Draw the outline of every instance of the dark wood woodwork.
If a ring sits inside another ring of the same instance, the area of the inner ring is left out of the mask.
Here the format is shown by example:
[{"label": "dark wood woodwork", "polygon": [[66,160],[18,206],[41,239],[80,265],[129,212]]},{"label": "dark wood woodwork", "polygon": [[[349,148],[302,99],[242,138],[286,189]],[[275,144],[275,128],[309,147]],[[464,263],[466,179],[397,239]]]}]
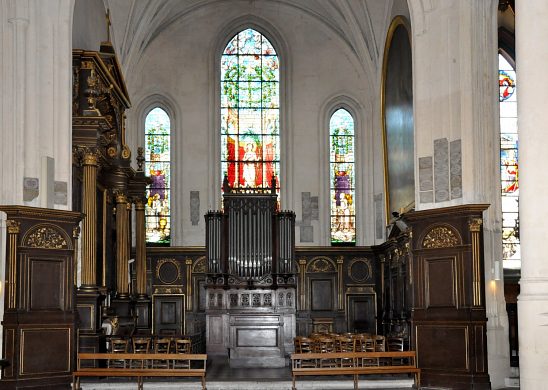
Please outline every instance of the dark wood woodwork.
[{"label": "dark wood woodwork", "polygon": [[[80,377],[136,377],[139,390],[143,390],[143,381],[145,377],[201,377],[202,390],[206,389],[205,381],[207,361],[207,355],[201,354],[128,353],[79,353],[77,357],[77,368],[73,374],[73,390],[80,389]],[[124,360],[124,367],[109,368],[98,367],[97,361],[108,361],[111,360]],[[168,360],[178,367],[168,365],[163,368],[152,366],[148,362],[159,361],[163,361]],[[136,365],[134,361],[138,361],[142,365]]]},{"label": "dark wood woodwork", "polygon": [[[295,353],[291,355],[292,367],[292,389],[296,390],[296,376],[303,376],[353,375],[354,389],[358,390],[359,386],[359,375],[400,374],[413,374],[416,388],[420,388],[421,382],[421,369],[417,367],[415,351],[403,351],[398,352],[339,352],[317,353]],[[401,362],[397,365],[392,365],[393,361]],[[379,365],[380,360],[386,365]],[[328,364],[323,365],[324,361]]]},{"label": "dark wood woodwork", "polygon": [[3,346],[2,357],[10,363],[3,371],[0,387],[4,389],[15,389],[48,387],[53,388],[69,388],[73,366],[76,328],[75,323],[74,284],[74,258],[76,238],[78,234],[78,224],[82,215],[76,212],[20,206],[0,206],[0,210],[7,214],[8,237],[7,244],[4,317],[3,318]]},{"label": "dark wood woodwork", "polygon": [[483,259],[482,214],[488,205],[467,205],[406,213],[392,227],[391,235],[387,243],[378,248],[380,256],[384,258],[383,267],[383,326],[387,335],[402,336],[417,353],[418,365],[422,370],[423,386],[450,387],[454,389],[490,389],[490,383],[487,366],[486,322]]}]

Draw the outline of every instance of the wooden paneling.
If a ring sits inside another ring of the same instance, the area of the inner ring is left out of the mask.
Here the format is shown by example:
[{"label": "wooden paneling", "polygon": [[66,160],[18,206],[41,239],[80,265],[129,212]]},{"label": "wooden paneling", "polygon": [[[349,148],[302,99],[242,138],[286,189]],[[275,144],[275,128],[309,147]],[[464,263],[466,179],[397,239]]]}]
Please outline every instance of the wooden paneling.
[{"label": "wooden paneling", "polygon": [[[71,328],[27,328],[21,330],[21,356],[20,375],[44,375],[53,372],[71,374],[71,355],[72,351],[71,344]],[[55,346],[56,357],[52,360],[52,346]]]},{"label": "wooden paneling", "polygon": [[469,334],[467,325],[460,326],[437,324],[431,325],[417,325],[416,330],[416,347],[419,358],[419,366],[424,369],[461,371],[466,372],[470,367],[468,345],[469,347]]},{"label": "wooden paneling", "polygon": [[437,307],[444,308],[458,308],[456,297],[458,283],[456,267],[456,257],[451,258],[431,258],[425,259],[425,268],[426,304],[427,308],[433,308]]},{"label": "wooden paneling", "polygon": [[5,300],[3,322],[3,356],[10,364],[3,374],[0,384],[1,389],[16,389],[29,387],[52,388],[59,389],[68,387],[71,382],[72,356],[74,349],[75,317],[73,270],[75,239],[78,235],[77,226],[81,217],[81,213],[21,206],[1,206],[0,210],[7,213],[8,238],[6,248],[7,252],[6,261]]},{"label": "wooden paneling", "polygon": [[334,310],[334,300],[333,298],[335,294],[334,287],[334,281],[331,279],[311,279],[310,282],[310,292],[311,310],[316,311],[330,311]]},{"label": "wooden paneling", "polygon": [[184,328],[184,310],[185,296],[181,294],[182,295],[154,295],[152,300],[154,313],[153,314],[153,333],[160,335],[180,335],[185,333]]},{"label": "wooden paneling", "polygon": [[63,310],[63,296],[68,287],[66,281],[65,259],[56,259],[40,257],[31,257],[29,260],[29,280],[30,310]]}]

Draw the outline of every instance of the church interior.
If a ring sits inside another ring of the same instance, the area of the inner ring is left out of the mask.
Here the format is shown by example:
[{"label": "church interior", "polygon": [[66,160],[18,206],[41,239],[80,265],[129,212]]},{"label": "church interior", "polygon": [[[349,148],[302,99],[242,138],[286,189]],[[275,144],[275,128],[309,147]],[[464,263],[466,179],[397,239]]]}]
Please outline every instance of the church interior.
[{"label": "church interior", "polygon": [[222,361],[225,381],[280,369],[292,389],[318,377],[334,375],[356,389],[372,378],[409,379],[396,387],[439,389],[544,389],[548,362],[548,272],[542,244],[548,238],[540,222],[548,217],[540,198],[548,189],[544,174],[543,65],[548,58],[548,3],[542,0],[44,0],[1,0],[0,293],[2,389],[69,389],[112,374],[142,389],[153,375],[179,381],[178,375],[202,377],[202,388]]}]

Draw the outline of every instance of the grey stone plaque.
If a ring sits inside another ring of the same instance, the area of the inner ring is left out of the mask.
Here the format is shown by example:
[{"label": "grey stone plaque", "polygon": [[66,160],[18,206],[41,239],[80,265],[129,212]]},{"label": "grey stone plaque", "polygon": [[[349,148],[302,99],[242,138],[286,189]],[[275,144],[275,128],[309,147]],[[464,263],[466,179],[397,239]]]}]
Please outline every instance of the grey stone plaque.
[{"label": "grey stone plaque", "polygon": [[303,192],[301,193],[302,199],[302,224],[303,226],[307,226],[311,224],[312,215],[311,204],[311,199],[310,192]]},{"label": "grey stone plaque", "polygon": [[446,137],[441,139],[434,140],[434,178],[435,200],[436,203],[450,200],[449,191],[449,143]]},{"label": "grey stone plaque", "polygon": [[39,180],[38,178],[34,178],[24,177],[23,180],[23,200],[26,201],[31,201],[38,197],[39,193]]},{"label": "grey stone plaque", "polygon": [[311,198],[310,196],[311,214],[311,219],[314,220],[319,220],[319,201],[318,196],[312,196]]},{"label": "grey stone plaque", "polygon": [[54,203],[60,205],[67,205],[67,182],[58,181],[54,181]]},{"label": "grey stone plaque", "polygon": [[419,158],[419,181],[420,191],[433,191],[433,160],[431,155],[427,157],[423,157]]},{"label": "grey stone plaque", "polygon": [[191,224],[195,226],[199,224],[200,216],[200,198],[199,191],[190,191],[190,214]]},{"label": "grey stone plaque", "polygon": [[422,191],[419,193],[420,203],[433,203],[434,201],[433,191]]},{"label": "grey stone plaque", "polygon": [[313,226],[300,226],[300,242],[313,242]]},{"label": "grey stone plaque", "polygon": [[451,199],[462,198],[462,160],[461,143],[461,139],[450,142],[450,177]]}]

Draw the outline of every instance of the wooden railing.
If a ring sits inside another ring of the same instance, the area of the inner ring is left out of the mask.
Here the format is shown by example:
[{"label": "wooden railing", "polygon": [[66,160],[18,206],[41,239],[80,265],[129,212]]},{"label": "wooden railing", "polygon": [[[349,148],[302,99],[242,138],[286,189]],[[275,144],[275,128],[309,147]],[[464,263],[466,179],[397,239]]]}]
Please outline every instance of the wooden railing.
[{"label": "wooden railing", "polygon": [[[80,390],[80,377],[136,377],[139,390],[143,390],[143,377],[201,377],[202,390],[206,389],[205,379],[207,356],[206,354],[176,354],[154,353],[79,353],[77,360],[77,370],[73,372],[73,390]],[[81,363],[86,360],[105,360],[109,367],[82,367]]]},{"label": "wooden railing", "polygon": [[295,381],[297,376],[349,375],[352,375],[354,380],[354,389],[358,390],[358,376],[370,374],[395,374],[406,373],[414,374],[415,385],[420,387],[420,370],[416,365],[416,356],[415,351],[406,351],[402,352],[360,352],[306,353],[295,353],[291,355],[293,390],[297,390]]}]

